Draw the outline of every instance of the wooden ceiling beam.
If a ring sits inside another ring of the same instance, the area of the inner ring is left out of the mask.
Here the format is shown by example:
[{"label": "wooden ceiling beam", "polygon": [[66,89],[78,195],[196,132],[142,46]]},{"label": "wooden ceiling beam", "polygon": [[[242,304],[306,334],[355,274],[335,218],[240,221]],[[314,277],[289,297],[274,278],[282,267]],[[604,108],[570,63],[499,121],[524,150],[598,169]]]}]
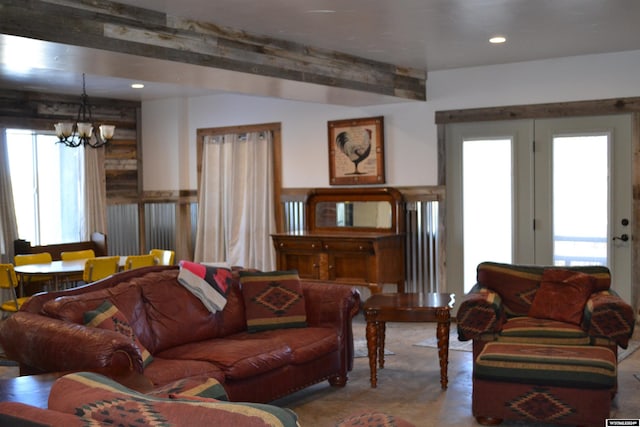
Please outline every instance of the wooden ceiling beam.
[{"label": "wooden ceiling beam", "polygon": [[4,0],[0,6],[0,33],[64,44],[221,69],[232,71],[395,97],[406,100],[426,101],[426,71],[408,68],[366,59],[338,52],[306,46],[293,42],[255,35],[207,22],[201,22],[105,0]]}]

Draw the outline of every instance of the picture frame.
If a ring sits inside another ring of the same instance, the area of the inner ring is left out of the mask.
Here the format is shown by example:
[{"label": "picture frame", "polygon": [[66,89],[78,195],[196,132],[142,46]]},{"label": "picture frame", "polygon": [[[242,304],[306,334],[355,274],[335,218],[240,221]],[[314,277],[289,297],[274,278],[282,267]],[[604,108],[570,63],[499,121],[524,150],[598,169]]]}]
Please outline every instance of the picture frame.
[{"label": "picture frame", "polygon": [[336,120],[328,122],[329,178],[330,185],[356,185],[379,184],[385,183],[384,152],[384,120],[383,116],[374,117]]}]

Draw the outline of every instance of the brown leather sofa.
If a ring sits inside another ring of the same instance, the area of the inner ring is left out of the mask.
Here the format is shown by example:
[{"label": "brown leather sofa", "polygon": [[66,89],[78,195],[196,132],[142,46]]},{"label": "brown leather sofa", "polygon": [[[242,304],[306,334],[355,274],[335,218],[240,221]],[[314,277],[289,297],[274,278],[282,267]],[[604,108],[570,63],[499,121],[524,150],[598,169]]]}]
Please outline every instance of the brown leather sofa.
[{"label": "brown leather sofa", "polygon": [[[120,273],[86,286],[69,290],[36,295],[17,312],[0,325],[0,343],[10,359],[19,362],[21,375],[49,372],[108,370],[136,369],[159,387],[183,378],[202,376],[214,378],[222,383],[231,401],[268,402],[324,380],[335,386],[344,386],[353,364],[352,319],[361,306],[358,290],[347,286],[328,283],[301,281],[305,302],[307,327],[281,329],[252,333],[247,332],[243,296],[236,269],[224,310],[213,314],[177,280],[179,268],[175,266],[153,266]],[[153,361],[144,368],[139,348],[131,340],[116,331],[84,326],[83,314],[94,309],[106,300],[110,301],[125,315],[139,341],[153,355]]]}]

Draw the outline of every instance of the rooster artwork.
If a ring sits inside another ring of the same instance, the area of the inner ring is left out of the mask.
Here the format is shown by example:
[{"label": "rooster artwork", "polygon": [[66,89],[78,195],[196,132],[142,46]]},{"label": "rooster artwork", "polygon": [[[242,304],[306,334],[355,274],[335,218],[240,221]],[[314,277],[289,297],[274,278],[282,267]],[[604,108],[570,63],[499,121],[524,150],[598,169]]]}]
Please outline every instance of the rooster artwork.
[{"label": "rooster artwork", "polygon": [[358,132],[361,132],[361,135],[353,135],[354,131],[341,131],[336,137],[336,144],[340,151],[346,155],[353,163],[355,167],[354,171],[350,173],[345,173],[348,175],[358,175],[363,173],[358,170],[358,165],[371,154],[371,142],[372,130],[367,128],[357,128]]},{"label": "rooster artwork", "polygon": [[330,185],[355,185],[380,184],[385,182],[384,167],[384,135],[383,116],[362,118],[328,121],[329,177]]}]

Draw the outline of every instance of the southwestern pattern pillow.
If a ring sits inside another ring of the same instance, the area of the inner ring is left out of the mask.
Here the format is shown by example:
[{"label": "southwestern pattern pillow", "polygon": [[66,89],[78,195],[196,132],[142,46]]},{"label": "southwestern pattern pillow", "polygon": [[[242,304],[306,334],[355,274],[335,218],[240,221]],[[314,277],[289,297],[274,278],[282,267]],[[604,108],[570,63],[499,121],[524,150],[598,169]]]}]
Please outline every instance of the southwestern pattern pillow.
[{"label": "southwestern pattern pillow", "polygon": [[555,269],[545,269],[540,287],[537,292],[529,312],[529,317],[548,319],[580,325],[581,323],[585,306],[595,287],[595,278],[587,274],[579,272],[553,268]]},{"label": "southwestern pattern pillow", "polygon": [[539,267],[496,263],[492,262],[482,262],[477,268],[477,280],[480,285],[498,293],[501,296],[505,311],[508,317],[519,316],[526,316],[528,313],[542,277],[542,272]]},{"label": "southwestern pattern pillow", "polygon": [[305,302],[297,271],[291,270],[289,271],[259,272],[240,271],[240,280],[245,306],[245,310],[248,332],[255,332],[273,329],[307,327]]},{"label": "southwestern pattern pillow", "polygon": [[131,339],[138,349],[142,358],[143,368],[153,361],[153,357],[145,347],[140,342],[136,336],[127,318],[109,300],[105,300],[99,307],[94,310],[85,312],[84,315],[84,323],[86,326],[112,330],[120,333]]}]

